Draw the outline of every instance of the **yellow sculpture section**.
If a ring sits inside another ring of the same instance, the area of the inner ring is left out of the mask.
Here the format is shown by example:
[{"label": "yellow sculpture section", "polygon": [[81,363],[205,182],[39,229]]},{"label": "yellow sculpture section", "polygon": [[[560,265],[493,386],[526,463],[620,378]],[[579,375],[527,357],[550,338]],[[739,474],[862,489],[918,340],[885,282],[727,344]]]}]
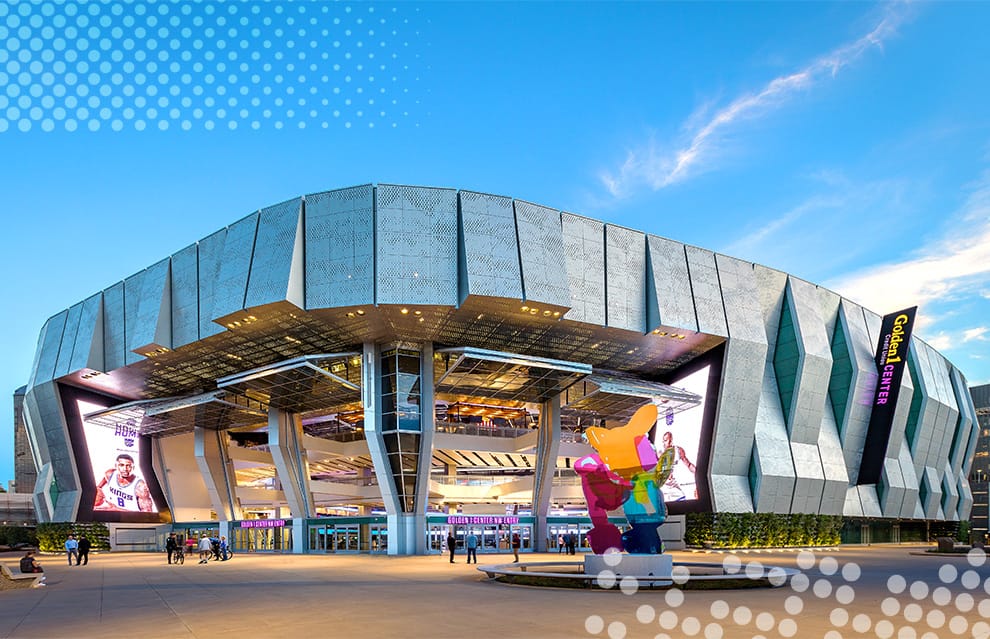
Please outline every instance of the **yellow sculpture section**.
[{"label": "yellow sculpture section", "polygon": [[632,484],[636,475],[643,472],[638,446],[638,440],[646,436],[656,421],[658,415],[657,406],[651,403],[644,406],[637,411],[625,426],[609,429],[594,427],[588,428],[585,434],[589,442],[610,470]]}]

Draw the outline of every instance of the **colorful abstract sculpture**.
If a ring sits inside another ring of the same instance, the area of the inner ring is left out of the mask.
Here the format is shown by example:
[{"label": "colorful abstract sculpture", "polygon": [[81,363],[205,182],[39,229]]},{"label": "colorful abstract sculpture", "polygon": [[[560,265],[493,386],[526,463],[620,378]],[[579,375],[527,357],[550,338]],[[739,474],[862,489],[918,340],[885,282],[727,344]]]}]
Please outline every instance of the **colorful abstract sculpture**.
[{"label": "colorful abstract sculpture", "polygon": [[[648,404],[637,411],[626,425],[610,429],[592,427],[587,429],[585,436],[596,453],[581,458],[574,463],[575,471],[581,476],[583,489],[593,527],[588,534],[592,550],[601,555],[611,548],[621,549],[634,554],[660,554],[664,550],[658,529],[668,516],[659,487],[666,481],[672,466],[669,460],[662,464],[647,434],[657,420],[658,412],[655,404]],[[608,511],[616,509],[621,505],[630,527],[624,534],[608,520]]]}]

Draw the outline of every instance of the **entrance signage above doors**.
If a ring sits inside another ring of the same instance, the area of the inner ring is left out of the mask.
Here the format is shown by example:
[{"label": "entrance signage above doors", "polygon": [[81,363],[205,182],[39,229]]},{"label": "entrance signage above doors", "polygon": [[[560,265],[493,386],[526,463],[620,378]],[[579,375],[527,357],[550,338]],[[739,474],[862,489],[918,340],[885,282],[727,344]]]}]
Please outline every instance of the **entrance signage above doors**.
[{"label": "entrance signage above doors", "polygon": [[519,516],[447,516],[447,521],[448,525],[490,525],[513,524],[519,524]]}]

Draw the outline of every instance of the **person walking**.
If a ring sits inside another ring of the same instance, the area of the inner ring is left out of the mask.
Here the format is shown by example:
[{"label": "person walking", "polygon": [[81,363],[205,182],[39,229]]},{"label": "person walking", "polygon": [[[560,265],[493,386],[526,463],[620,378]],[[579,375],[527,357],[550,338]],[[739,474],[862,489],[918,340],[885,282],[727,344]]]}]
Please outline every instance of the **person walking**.
[{"label": "person walking", "polygon": [[82,535],[78,542],[78,551],[77,564],[78,566],[80,561],[84,565],[88,565],[88,555],[91,547],[91,543],[85,535]]},{"label": "person walking", "polygon": [[511,540],[511,544],[514,556],[514,563],[519,563],[519,552],[521,545],[521,541],[520,537],[518,533],[513,533]]},{"label": "person walking", "polygon": [[564,541],[564,537],[561,533],[557,538],[557,542],[558,554],[561,554],[563,551],[565,546]]},{"label": "person walking", "polygon": [[173,556],[178,549],[178,542],[175,533],[170,533],[166,541],[165,546],[166,551],[167,555],[168,564],[172,564]]},{"label": "person walking", "polygon": [[212,554],[212,544],[210,538],[204,534],[199,541],[199,553],[200,559],[198,563],[202,564],[206,564]]},{"label": "person walking", "polygon": [[64,544],[64,547],[66,551],[69,565],[73,565],[73,556],[76,560],[76,565],[79,565],[78,543],[73,534],[69,534],[67,539]]},{"label": "person walking", "polygon": [[477,554],[478,538],[472,530],[465,539],[465,544],[467,551],[467,562],[468,564],[472,563],[472,558],[474,559],[473,563],[477,564]]},{"label": "person walking", "polygon": [[447,542],[447,546],[449,553],[449,559],[450,563],[455,563],[454,557],[455,553],[456,545],[456,538],[454,535],[453,529],[448,533]]}]

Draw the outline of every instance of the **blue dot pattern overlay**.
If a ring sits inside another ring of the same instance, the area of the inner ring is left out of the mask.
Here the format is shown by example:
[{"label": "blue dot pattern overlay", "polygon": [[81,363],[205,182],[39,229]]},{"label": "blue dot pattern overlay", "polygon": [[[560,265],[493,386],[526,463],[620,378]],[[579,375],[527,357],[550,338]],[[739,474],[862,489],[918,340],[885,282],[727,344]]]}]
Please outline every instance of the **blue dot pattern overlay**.
[{"label": "blue dot pattern overlay", "polygon": [[332,3],[309,0],[180,0],[60,1],[0,0],[0,132],[132,130],[178,130],[393,127],[414,121],[410,111],[418,104],[410,90],[417,80],[415,8],[408,4]]}]

